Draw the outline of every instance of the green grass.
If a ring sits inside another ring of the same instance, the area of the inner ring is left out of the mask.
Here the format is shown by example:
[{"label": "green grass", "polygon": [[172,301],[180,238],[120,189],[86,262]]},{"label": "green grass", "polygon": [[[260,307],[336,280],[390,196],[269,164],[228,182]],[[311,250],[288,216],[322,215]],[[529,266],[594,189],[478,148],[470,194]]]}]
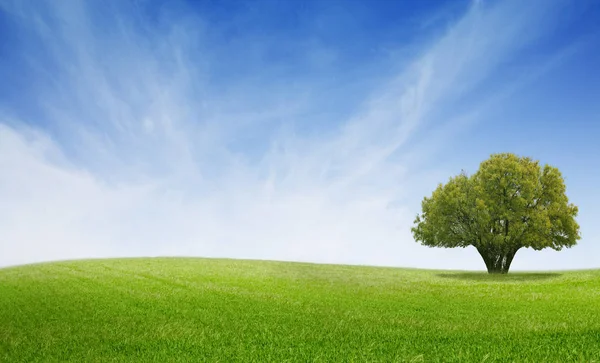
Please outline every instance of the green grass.
[{"label": "green grass", "polygon": [[233,260],[159,258],[76,261],[32,265],[0,269],[0,362],[66,361],[79,362],[141,361],[145,362],[242,361],[319,361],[494,362],[498,361],[541,362],[600,361],[600,270],[552,273],[514,273],[498,277],[477,273]]}]

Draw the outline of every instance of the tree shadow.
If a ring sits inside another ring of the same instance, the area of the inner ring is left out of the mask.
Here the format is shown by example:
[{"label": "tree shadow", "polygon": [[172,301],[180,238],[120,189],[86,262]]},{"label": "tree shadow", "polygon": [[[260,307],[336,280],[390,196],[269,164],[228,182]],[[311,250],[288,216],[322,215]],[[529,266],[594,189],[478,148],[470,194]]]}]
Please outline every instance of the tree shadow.
[{"label": "tree shadow", "polygon": [[518,282],[538,281],[552,279],[562,276],[560,273],[518,273],[498,274],[489,274],[486,272],[460,272],[456,273],[442,273],[435,275],[442,278],[449,279],[472,281]]}]

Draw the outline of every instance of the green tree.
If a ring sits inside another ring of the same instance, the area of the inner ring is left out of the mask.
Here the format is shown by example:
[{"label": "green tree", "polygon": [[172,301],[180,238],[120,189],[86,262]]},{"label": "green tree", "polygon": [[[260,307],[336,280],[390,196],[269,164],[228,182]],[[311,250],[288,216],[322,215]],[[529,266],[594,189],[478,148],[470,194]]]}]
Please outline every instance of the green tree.
[{"label": "green tree", "polygon": [[579,209],[569,202],[565,193],[566,189],[562,175],[558,169],[547,165],[541,167],[538,161],[508,153],[492,155],[488,160],[481,163],[478,171],[469,177],[465,172],[452,178],[444,185],[440,184],[429,198],[424,198],[422,205],[422,213],[417,215],[412,232],[415,240],[426,246],[448,248],[474,246],[482,257],[489,273],[507,273],[515,255],[519,249],[524,247],[539,250],[546,248],[557,250],[575,245],[580,236],[579,226],[575,220]]}]

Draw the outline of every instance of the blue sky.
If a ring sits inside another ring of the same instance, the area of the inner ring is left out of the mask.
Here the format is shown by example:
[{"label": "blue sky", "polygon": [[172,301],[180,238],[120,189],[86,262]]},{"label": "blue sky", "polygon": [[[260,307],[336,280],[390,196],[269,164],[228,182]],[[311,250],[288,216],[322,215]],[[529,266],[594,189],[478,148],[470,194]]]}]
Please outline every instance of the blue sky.
[{"label": "blue sky", "polygon": [[462,169],[472,172],[493,152],[512,152],[559,167],[566,179],[568,197],[580,207],[581,242],[572,249],[560,251],[519,251],[512,268],[542,270],[600,267],[599,186],[600,126],[600,3],[593,1],[539,0],[419,1],[171,1],[48,1],[0,0],[0,239],[0,265],[75,258],[130,256],[194,256],[247,258],[453,269],[484,269],[484,265],[474,249],[432,249],[415,244],[409,231],[423,197]]}]

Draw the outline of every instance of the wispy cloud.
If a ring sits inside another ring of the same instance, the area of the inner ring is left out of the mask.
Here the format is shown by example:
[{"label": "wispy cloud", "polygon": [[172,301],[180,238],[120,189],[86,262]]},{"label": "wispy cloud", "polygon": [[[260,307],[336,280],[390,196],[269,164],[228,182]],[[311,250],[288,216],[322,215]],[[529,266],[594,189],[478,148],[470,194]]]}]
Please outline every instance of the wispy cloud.
[{"label": "wispy cloud", "polygon": [[[377,84],[359,104],[343,104],[344,112],[323,115],[320,111],[331,92],[348,92],[318,77],[267,59],[269,39],[246,37],[246,43],[228,47],[218,43],[207,20],[177,8],[164,8],[152,21],[135,6],[114,2],[102,10],[84,2],[49,2],[42,5],[18,1],[2,3],[1,7],[13,17],[30,40],[21,50],[35,75],[37,87],[28,94],[36,112],[15,112],[3,104],[7,111],[0,120],[0,265],[68,258],[116,256],[193,255],[430,267],[481,268],[475,253],[426,249],[415,244],[408,232],[419,201],[440,179],[440,171],[419,168],[421,150],[437,148],[424,133],[461,127],[456,122],[493,98],[477,95],[496,69],[549,30],[560,8],[558,2],[534,1],[473,2],[463,17],[433,38],[423,40],[422,52],[399,74],[385,74],[390,81]],[[337,58],[335,50],[309,41],[303,44],[302,67],[326,67]],[[235,79],[227,76],[227,63],[240,56],[248,57],[248,68]],[[319,124],[329,116],[331,123]]]}]

